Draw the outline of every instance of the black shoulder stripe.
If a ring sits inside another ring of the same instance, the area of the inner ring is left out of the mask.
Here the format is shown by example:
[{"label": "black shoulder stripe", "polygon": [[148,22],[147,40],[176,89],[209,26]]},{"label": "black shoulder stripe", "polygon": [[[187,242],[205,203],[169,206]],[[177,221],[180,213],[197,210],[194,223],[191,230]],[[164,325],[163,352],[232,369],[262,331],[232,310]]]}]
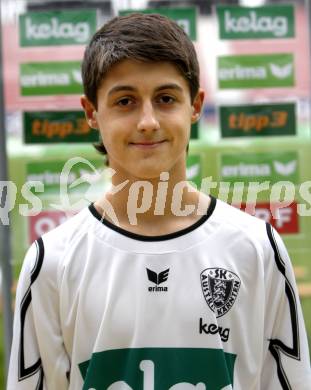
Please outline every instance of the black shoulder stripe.
[{"label": "black shoulder stripe", "polygon": [[266,227],[267,233],[269,240],[274,252],[276,264],[279,270],[283,275],[285,278],[285,266],[284,262],[281,257],[276,243],[274,237],[271,225],[268,223],[266,223]]},{"label": "black shoulder stripe", "polygon": [[31,303],[32,298],[31,291],[31,285],[34,283],[38,276],[42,267],[44,256],[44,246],[42,238],[40,238],[35,242],[37,249],[37,254],[36,261],[30,276],[30,285],[25,294],[21,302],[20,311],[20,337],[18,363],[18,380],[20,381],[25,379],[33,375],[39,371],[39,380],[35,390],[39,390],[43,389],[43,371],[40,356],[35,363],[30,366],[26,367],[25,358],[24,344],[25,336],[24,332],[25,330],[25,322],[27,311]]},{"label": "black shoulder stripe", "polygon": [[275,339],[271,339],[269,345],[269,349],[275,360],[277,365],[277,371],[280,382],[284,390],[291,390],[291,387],[282,366],[280,353],[282,352],[289,357],[300,361],[300,352],[299,329],[296,297],[292,286],[286,276],[285,264],[280,254],[273,232],[271,225],[267,223],[266,226],[267,234],[274,253],[274,258],[278,269],[285,279],[285,294],[289,304],[291,322],[293,347],[290,347],[284,344],[281,340]]},{"label": "black shoulder stripe", "polygon": [[39,375],[39,379],[36,387],[36,390],[43,390],[43,384],[44,374],[42,366],[41,366]]},{"label": "black shoulder stripe", "polygon": [[37,239],[35,243],[37,247],[37,255],[36,262],[32,271],[31,272],[31,284],[33,284],[39,274],[43,263],[44,255],[44,246],[42,238],[40,237],[41,238]]}]

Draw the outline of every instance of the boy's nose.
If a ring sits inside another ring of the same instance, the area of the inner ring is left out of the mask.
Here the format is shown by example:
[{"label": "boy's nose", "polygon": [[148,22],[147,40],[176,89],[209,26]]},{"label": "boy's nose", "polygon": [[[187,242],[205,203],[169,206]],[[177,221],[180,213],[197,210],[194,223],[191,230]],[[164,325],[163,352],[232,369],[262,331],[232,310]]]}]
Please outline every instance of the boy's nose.
[{"label": "boy's nose", "polygon": [[151,102],[150,102],[143,104],[140,114],[137,127],[139,131],[144,131],[142,132],[150,131],[154,131],[160,129],[160,125],[155,113],[154,108]]}]

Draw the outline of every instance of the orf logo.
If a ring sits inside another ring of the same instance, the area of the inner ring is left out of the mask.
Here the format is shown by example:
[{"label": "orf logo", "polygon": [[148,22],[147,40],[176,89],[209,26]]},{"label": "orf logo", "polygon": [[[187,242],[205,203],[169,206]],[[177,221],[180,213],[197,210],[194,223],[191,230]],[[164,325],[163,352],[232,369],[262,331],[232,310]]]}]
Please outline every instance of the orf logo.
[{"label": "orf logo", "polygon": [[211,310],[216,314],[216,317],[221,317],[229,311],[233,305],[237,297],[241,282],[238,276],[232,272],[221,268],[206,268],[200,275],[203,294],[206,301]]}]

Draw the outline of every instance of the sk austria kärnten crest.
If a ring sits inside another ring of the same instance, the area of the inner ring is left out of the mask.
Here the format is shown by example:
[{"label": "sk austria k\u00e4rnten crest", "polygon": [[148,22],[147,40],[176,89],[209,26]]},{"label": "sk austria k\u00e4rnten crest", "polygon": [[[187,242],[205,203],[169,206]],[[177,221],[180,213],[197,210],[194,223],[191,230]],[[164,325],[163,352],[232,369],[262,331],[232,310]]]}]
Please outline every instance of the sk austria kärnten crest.
[{"label": "sk austria k\u00e4rnten crest", "polygon": [[219,268],[208,268],[201,272],[200,278],[201,280],[201,285],[204,297],[210,309],[215,313],[216,317],[220,317],[227,313],[231,309],[234,304],[238,294],[241,283],[240,278],[234,273],[225,269]]}]

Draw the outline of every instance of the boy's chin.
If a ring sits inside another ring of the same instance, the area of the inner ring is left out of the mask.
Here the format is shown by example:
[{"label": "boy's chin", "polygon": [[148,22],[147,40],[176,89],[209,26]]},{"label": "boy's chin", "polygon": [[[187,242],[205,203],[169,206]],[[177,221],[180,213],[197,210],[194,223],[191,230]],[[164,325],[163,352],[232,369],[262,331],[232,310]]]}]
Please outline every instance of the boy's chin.
[{"label": "boy's chin", "polygon": [[[159,179],[161,174],[168,171],[170,177],[173,171],[176,166],[173,162],[170,162],[168,158],[164,159],[162,158],[160,159],[153,159],[153,161],[149,160],[141,161],[129,161],[126,165],[126,163],[116,165],[111,163],[111,167],[117,171],[115,172],[123,177],[121,178],[126,178],[137,181],[142,180],[148,180]],[[162,179],[165,181],[168,179]]]},{"label": "boy's chin", "polygon": [[158,179],[160,176],[162,172],[166,172],[169,171],[164,169],[162,170],[151,169],[149,170],[144,169],[144,170],[137,172],[136,171],[134,175],[137,179],[138,180],[149,180]]},{"label": "boy's chin", "polygon": [[136,169],[133,169],[132,173],[137,179],[138,180],[147,180],[158,179],[163,172],[168,172],[170,171],[170,167],[169,167],[165,164],[157,165],[153,164],[153,165],[146,164],[140,167],[136,167]]}]

